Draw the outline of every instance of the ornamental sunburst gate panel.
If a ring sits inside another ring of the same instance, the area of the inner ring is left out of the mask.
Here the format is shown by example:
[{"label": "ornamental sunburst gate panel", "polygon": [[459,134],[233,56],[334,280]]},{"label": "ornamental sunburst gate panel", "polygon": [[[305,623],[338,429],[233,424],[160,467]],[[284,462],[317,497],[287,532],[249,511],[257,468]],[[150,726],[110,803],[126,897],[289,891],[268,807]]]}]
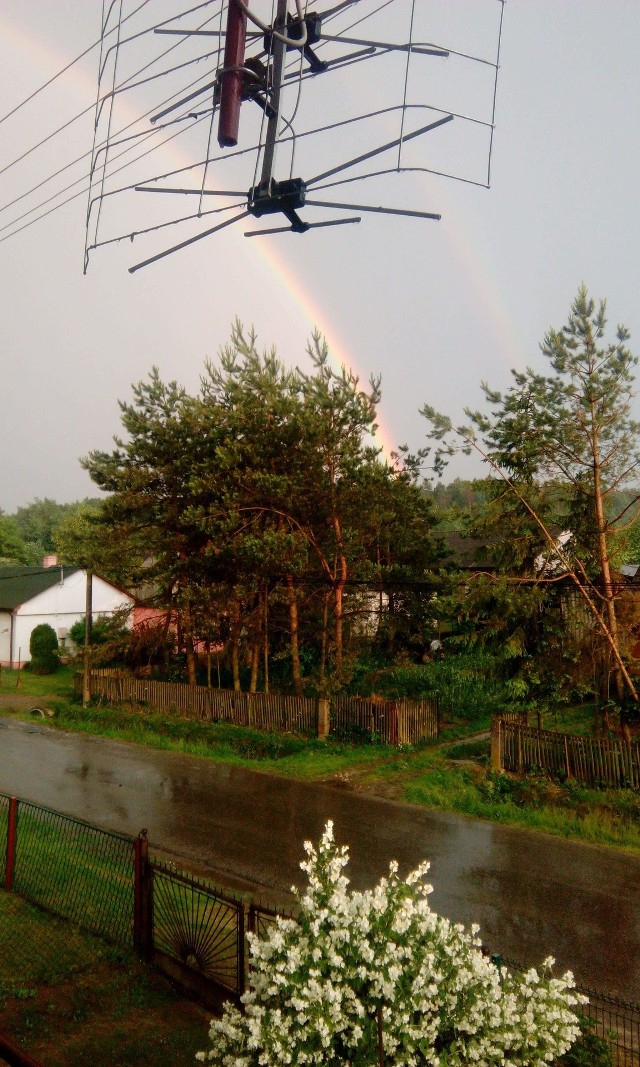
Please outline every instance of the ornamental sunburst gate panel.
[{"label": "ornamental sunburst gate panel", "polygon": [[154,900],[153,911],[154,947],[193,970],[235,992],[242,992],[243,953],[241,944],[244,934],[241,904],[226,900],[201,883],[154,864]]}]

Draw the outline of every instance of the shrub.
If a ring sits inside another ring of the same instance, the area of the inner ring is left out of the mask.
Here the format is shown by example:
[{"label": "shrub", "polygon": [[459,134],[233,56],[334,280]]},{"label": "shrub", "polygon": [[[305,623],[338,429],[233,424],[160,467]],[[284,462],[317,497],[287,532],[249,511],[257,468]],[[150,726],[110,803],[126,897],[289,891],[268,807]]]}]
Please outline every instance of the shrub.
[{"label": "shrub", "polygon": [[347,848],[336,848],[330,822],[317,850],[306,842],[307,861],[300,864],[309,876],[309,886],[300,899],[300,920],[279,919],[263,940],[250,937],[252,964],[251,990],[243,996],[245,1014],[228,1004],[222,1019],[213,1019],[210,1031],[211,1048],[197,1059],[225,1067],[291,1064],[328,1064],[345,1067],[375,1067],[378,1063],[449,1065],[472,1063],[490,1067],[508,1063],[512,1067],[536,1067],[569,1050],[581,1031],[573,1007],[585,1000],[574,993],[572,975],[552,979],[549,970],[553,960],[546,960],[542,975],[533,969],[518,978],[498,969],[481,950],[477,926],[469,932],[430,911],[427,898],[432,888],[423,881],[429,867],[425,862],[404,880],[399,879],[397,864],[391,863],[389,875],[373,891],[351,892],[342,871],[348,861]]},{"label": "shrub", "polygon": [[49,674],[55,672],[60,665],[58,650],[58,639],[56,633],[49,624],[44,623],[35,627],[31,634],[29,646],[31,657],[31,670],[37,674]]}]

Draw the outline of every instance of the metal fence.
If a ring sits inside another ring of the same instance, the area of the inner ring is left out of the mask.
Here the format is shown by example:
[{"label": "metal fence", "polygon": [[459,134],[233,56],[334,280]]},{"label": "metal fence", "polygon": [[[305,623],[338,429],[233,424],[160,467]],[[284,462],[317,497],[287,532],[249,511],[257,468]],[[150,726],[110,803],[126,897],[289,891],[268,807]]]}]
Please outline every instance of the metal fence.
[{"label": "metal fence", "polygon": [[614,1062],[619,1067],[637,1067],[640,1063],[640,1005],[634,1004],[585,988],[579,990],[589,997],[589,1003],[583,1008],[583,1017],[597,1035],[606,1040],[612,1051]]},{"label": "metal fence", "polygon": [[245,989],[245,936],[246,910],[244,901],[224,894],[201,879],[179,872],[172,865],[151,859],[149,873],[153,886],[152,927],[149,932],[151,958],[160,963],[163,956],[198,975],[200,980],[215,984],[239,997]]},{"label": "metal fence", "polygon": [[27,801],[0,795],[0,829],[6,842],[1,872],[5,888],[55,914],[71,920],[83,928],[122,945],[131,945],[134,890],[134,839],[105,831],[82,821]]}]

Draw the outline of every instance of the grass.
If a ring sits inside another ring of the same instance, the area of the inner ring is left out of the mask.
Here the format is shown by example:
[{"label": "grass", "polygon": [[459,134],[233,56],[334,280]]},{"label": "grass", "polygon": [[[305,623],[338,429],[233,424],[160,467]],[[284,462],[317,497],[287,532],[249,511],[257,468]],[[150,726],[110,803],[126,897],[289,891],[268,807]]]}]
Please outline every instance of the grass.
[{"label": "grass", "polygon": [[49,1067],[91,1067],[95,1064],[160,1067],[170,1063],[176,1067],[193,1063],[196,1051],[206,1047],[209,1013],[182,998],[166,981],[137,962],[133,957],[79,931],[71,924],[49,916],[11,894],[0,892],[0,1030],[15,1044]]},{"label": "grass", "polygon": [[[129,943],[133,888],[133,845],[126,841],[52,814],[46,810],[21,802],[18,821],[19,863],[16,868],[14,884],[15,890],[66,918],[77,921],[86,929],[107,933],[115,941],[125,944]],[[3,820],[0,816],[0,833],[4,833]]]},{"label": "grass", "polygon": [[[489,772],[489,739],[475,736],[489,728],[489,719],[448,723],[438,743],[431,742],[403,751],[379,744],[357,745],[333,738],[325,742],[288,735],[267,734],[222,723],[210,723],[154,712],[145,707],[92,707],[84,709],[69,700],[74,670],[66,667],[55,675],[43,677],[24,674],[24,691],[41,696],[50,684],[55,715],[52,727],[103,736],[309,781],[335,782],[358,790],[432,808],[640,852],[640,797],[632,792],[586,790],[573,783],[556,783],[543,778],[519,780]],[[593,706],[582,704],[546,712],[541,719],[544,728],[584,734],[592,732]],[[15,688],[15,672],[2,671],[0,694]],[[25,718],[24,708],[11,713]]]},{"label": "grass", "polygon": [[45,675],[38,675],[28,670],[19,671],[7,668],[0,668],[0,695],[7,697],[14,695],[29,695],[37,698],[70,699],[73,695],[73,681],[76,668],[71,665],[65,665],[53,674]]}]

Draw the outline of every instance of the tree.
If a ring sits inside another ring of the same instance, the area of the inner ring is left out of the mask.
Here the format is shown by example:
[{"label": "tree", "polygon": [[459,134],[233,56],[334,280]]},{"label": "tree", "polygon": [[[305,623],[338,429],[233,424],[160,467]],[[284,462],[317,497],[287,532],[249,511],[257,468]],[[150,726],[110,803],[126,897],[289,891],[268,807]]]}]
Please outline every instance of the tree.
[{"label": "tree", "polygon": [[105,508],[106,501],[86,500],[64,516],[55,528],[53,535],[54,547],[60,563],[82,567],[124,587],[138,584],[144,572],[144,564],[148,554],[148,546],[145,537],[123,523],[119,524],[117,537],[113,537],[113,529]]},{"label": "tree", "polygon": [[[627,667],[616,614],[617,590],[613,564],[620,528],[638,519],[640,496],[637,491],[626,497],[621,510],[613,513],[610,504],[621,490],[634,484],[640,463],[639,426],[630,416],[636,358],[625,345],[630,333],[619,325],[614,342],[603,342],[607,326],[605,301],[596,304],[581,285],[565,327],[547,333],[540,347],[552,370],[546,377],[530,369],[512,372],[515,384],[503,394],[482,385],[490,412],[467,411],[471,424],[454,431],[451,422],[426,405],[423,412],[433,426],[430,436],[441,443],[436,455],[436,468],[440,470],[452,448],[452,433],[468,452],[472,447],[482,455],[543,533],[552,557],[557,559],[578,588],[612,653],[617,694],[622,700],[626,690],[637,700],[636,688]],[[535,492],[547,481],[557,481],[565,487],[568,506],[564,514],[565,527],[572,535],[569,546],[564,550],[534,503]]]},{"label": "tree", "polygon": [[48,624],[44,623],[37,625],[31,633],[29,646],[31,657],[31,670],[37,674],[49,674],[55,672],[60,664],[58,652],[58,639],[54,629]]},{"label": "tree", "polygon": [[[306,677],[318,666],[319,685],[324,688],[331,663],[337,685],[344,681],[345,655],[360,612],[370,611],[371,594],[383,594],[384,581],[423,578],[427,558],[432,557],[430,508],[404,464],[401,470],[384,463],[368,437],[374,431],[379,382],[362,390],[355,375],[331,369],[325,343],[317,335],[310,346],[311,372],[285,368],[273,350],[258,353],[255,334],[237,323],[216,364],[208,363],[197,396],[190,396],[174,382],[162,383],[156,370],[134,388],[132,402],[120,403],[125,434],[112,452],[93,452],[82,462],[98,486],[109,494],[98,516],[84,515],[61,530],[60,545],[98,564],[93,529],[106,531],[101,540],[117,549],[130,544],[145,549],[144,579],[161,588],[155,603],[178,613],[180,647],[186,646],[188,679],[195,682],[194,640],[225,643],[236,688],[240,688],[242,668],[249,674],[249,689],[268,683],[270,655],[276,666],[288,660],[293,690],[302,695]],[[404,597],[403,615],[416,608]],[[410,541],[412,537],[424,539],[418,550]]]},{"label": "tree", "polygon": [[30,504],[18,507],[14,517],[20,534],[27,547],[30,564],[40,564],[44,556],[53,552],[55,547],[54,538],[56,527],[63,518],[77,508],[78,504],[60,504],[49,498],[36,498]]},{"label": "tree", "polygon": [[0,566],[27,564],[28,560],[28,550],[21,536],[16,522],[14,518],[0,514]]},{"label": "tree", "polygon": [[481,1064],[485,1066],[538,1067],[568,1050],[580,1033],[574,1007],[586,1000],[573,992],[573,977],[552,978],[548,972],[553,960],[544,961],[542,975],[532,969],[520,977],[499,970],[481,950],[477,926],[470,932],[431,911],[427,901],[432,887],[424,882],[430,864],[423,864],[401,881],[396,862],[374,890],[351,892],[342,872],[348,861],[347,849],[334,846],[332,823],[328,823],[318,850],[306,842],[307,860],[301,864],[310,882],[300,901],[299,920],[279,919],[263,940],[249,934],[252,959],[251,990],[243,996],[244,1014],[228,1004],[222,1018],[211,1021],[210,1051],[197,1054],[200,1060],[214,1064],[247,1067],[288,1063],[374,1067],[379,1064]]},{"label": "tree", "polygon": [[[191,590],[197,586],[208,538],[191,520],[193,497],[189,482],[190,469],[201,448],[206,447],[194,411],[194,402],[176,382],[162,383],[157,368],[153,368],[147,381],[133,386],[133,403],[120,403],[122,423],[127,433],[127,439],[115,438],[116,448],[111,452],[93,451],[82,462],[95,483],[110,495],[103,503],[103,519],[110,526],[112,539],[128,541],[134,534],[149,563],[143,574],[147,582],[157,582],[163,590],[163,606],[168,610],[175,607],[179,616],[179,629],[187,655],[188,681],[195,684],[194,625]],[[208,488],[212,497],[215,491],[214,483]]]}]

